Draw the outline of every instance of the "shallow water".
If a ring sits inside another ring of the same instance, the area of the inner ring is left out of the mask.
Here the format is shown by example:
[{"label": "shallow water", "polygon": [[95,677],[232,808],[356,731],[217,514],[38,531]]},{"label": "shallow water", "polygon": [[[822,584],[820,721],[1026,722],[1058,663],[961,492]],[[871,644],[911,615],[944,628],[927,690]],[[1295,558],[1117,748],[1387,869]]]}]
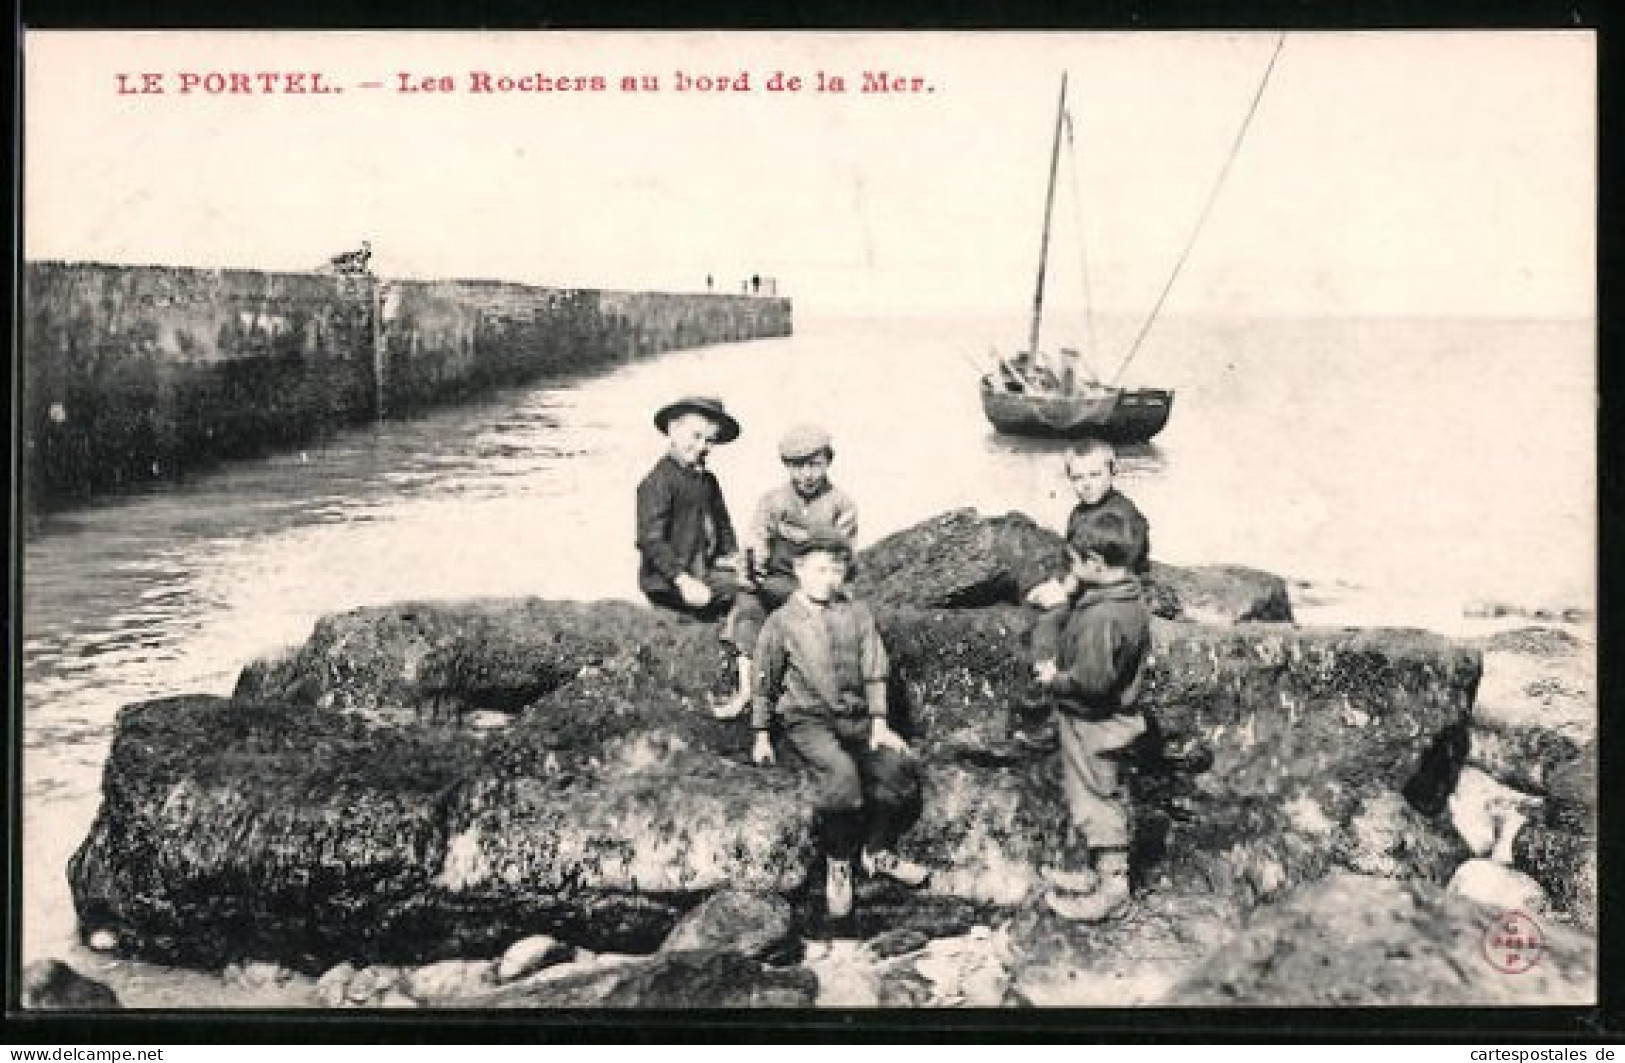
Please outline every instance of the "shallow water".
[{"label": "shallow water", "polygon": [[[796,337],[675,353],[578,381],[509,390],[475,404],[345,434],[301,452],[227,466],[149,491],[41,518],[24,548],[24,957],[69,953],[74,921],[62,866],[89,827],[116,708],[131,701],[184,692],[229,693],[240,665],[257,654],[303,640],[320,614],[375,602],[476,596],[635,597],[632,489],[662,449],[648,418],[671,395],[698,391],[722,394],[746,426],[744,437],[712,458],[739,524],[780,474],[772,443],[795,420],[822,420],[837,440],[833,477],[859,501],[864,542],[947,508],[1020,509],[1059,527],[1068,507],[1055,444],[999,438],[981,417],[970,361],[1023,335],[1021,321],[910,319],[801,321]],[[1589,325],[1467,321],[1170,321],[1162,322],[1126,382],[1177,388],[1173,420],[1153,445],[1124,452],[1120,483],[1152,520],[1154,556],[1177,563],[1237,562],[1295,578],[1303,618],[1464,630],[1463,604],[1482,599],[1591,608],[1594,596],[1594,359]],[[1134,322],[1100,322],[1104,341],[1120,346]]]}]

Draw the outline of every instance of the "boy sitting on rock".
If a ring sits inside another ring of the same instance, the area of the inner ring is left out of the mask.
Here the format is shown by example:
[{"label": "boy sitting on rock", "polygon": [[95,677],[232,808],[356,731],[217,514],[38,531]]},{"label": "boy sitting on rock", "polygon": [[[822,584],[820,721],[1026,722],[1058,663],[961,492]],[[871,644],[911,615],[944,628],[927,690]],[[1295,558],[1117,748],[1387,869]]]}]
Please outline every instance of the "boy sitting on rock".
[{"label": "boy sitting on rock", "polygon": [[736,536],[718,481],[704,465],[711,448],[735,440],[741,427],[716,398],[688,396],[662,407],[654,416],[655,426],[668,437],[668,451],[638,485],[636,500],[637,546],[641,556],[639,587],[652,604],[690,618],[711,621],[727,615],[738,583]]},{"label": "boy sitting on rock", "polygon": [[1120,755],[1148,729],[1137,703],[1150,642],[1150,617],[1131,566],[1143,539],[1119,513],[1094,513],[1080,525],[1073,574],[1084,589],[1066,619],[1056,659],[1035,666],[1039,682],[1048,690],[1057,717],[1062,783],[1070,821],[1069,853],[1086,850],[1088,859],[1077,868],[1046,869],[1045,876],[1054,888],[1045,898],[1051,910],[1066,918],[1095,923],[1119,915],[1129,902],[1129,811],[1120,773]]},{"label": "boy sitting on rock", "polygon": [[909,746],[889,727],[886,682],[890,663],[869,608],[845,595],[843,586],[852,554],[846,537],[825,531],[813,533],[794,547],[797,588],[785,605],[768,617],[757,640],[753,760],[762,765],[776,760],[769,729],[777,716],[787,742],[811,768],[816,788],[817,833],[827,860],[826,897],[830,917],[849,915],[853,902],[852,861],[856,855],[867,874],[886,876],[913,888],[925,883],[929,870],[899,857],[892,848],[919,796],[918,772]]},{"label": "boy sitting on rock", "polygon": [[761,497],[747,536],[746,555],[751,587],[737,596],[731,621],[732,641],[738,653],[739,695],[729,703],[713,709],[714,716],[725,719],[737,717],[748,707],[753,687],[753,656],[758,636],[768,615],[784,604],[795,591],[794,548],[817,530],[833,530],[850,543],[856,539],[858,527],[857,509],[849,496],[831,483],[827,475],[834,456],[829,432],[814,424],[792,428],[779,443],[780,457],[788,473],[788,481]]}]

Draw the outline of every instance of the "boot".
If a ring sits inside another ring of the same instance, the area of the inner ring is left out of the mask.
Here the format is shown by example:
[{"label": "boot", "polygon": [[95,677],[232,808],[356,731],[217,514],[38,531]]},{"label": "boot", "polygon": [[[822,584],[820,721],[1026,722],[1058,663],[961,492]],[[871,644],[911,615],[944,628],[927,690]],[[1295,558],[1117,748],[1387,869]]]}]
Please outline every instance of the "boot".
[{"label": "boot", "polygon": [[1070,870],[1066,869],[1045,867],[1041,871],[1041,875],[1045,881],[1057,889],[1070,894],[1089,894],[1095,892],[1101,885],[1100,875],[1092,869],[1085,867]]},{"label": "boot", "polygon": [[836,859],[830,856],[827,860],[826,885],[826,906],[829,917],[838,919],[847,917],[852,912],[853,902],[852,868],[850,859]]},{"label": "boot", "polygon": [[1099,887],[1092,893],[1081,895],[1053,891],[1046,896],[1046,903],[1052,911],[1066,919],[1089,923],[1099,923],[1121,916],[1128,906],[1131,896],[1129,883],[1127,850],[1123,849],[1099,849],[1095,864],[1099,877]]},{"label": "boot", "polygon": [[918,888],[927,882],[932,872],[929,868],[901,857],[893,851],[886,849],[872,850],[866,847],[861,853],[860,863],[865,873],[871,876],[884,876],[910,888]]}]

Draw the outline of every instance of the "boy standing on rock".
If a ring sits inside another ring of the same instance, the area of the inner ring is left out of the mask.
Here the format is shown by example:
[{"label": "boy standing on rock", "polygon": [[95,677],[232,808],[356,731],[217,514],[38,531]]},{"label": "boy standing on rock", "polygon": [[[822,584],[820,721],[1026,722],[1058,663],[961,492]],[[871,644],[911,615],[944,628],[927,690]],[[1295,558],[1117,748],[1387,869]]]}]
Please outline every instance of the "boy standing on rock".
[{"label": "boy standing on rock", "polygon": [[[1104,441],[1089,439],[1063,459],[1067,478],[1078,500],[1069,517],[1066,535],[1068,545],[1081,556],[1086,527],[1097,515],[1113,514],[1121,518],[1127,530],[1129,555],[1126,566],[1133,575],[1143,577],[1149,573],[1149,524],[1134,503],[1114,487],[1116,457],[1114,448]],[[1073,573],[1058,579],[1045,582],[1028,593],[1027,602],[1043,610],[1030,638],[1034,665],[1055,661],[1059,642],[1069,614],[1068,605],[1079,591],[1079,584]]]},{"label": "boy standing on rock", "polygon": [[811,424],[794,427],[779,442],[780,457],[788,473],[788,481],[761,497],[747,536],[746,555],[752,586],[737,596],[731,621],[733,643],[739,653],[739,697],[712,711],[718,718],[731,719],[748,709],[753,685],[752,659],[759,634],[768,615],[784,604],[795,591],[794,548],[815,534],[832,532],[852,543],[858,532],[857,509],[849,496],[830,482],[827,474],[834,457],[830,434],[821,427]]},{"label": "boy standing on rock", "polygon": [[1120,774],[1121,753],[1148,729],[1138,699],[1150,643],[1150,616],[1131,566],[1144,539],[1120,514],[1099,512],[1081,527],[1073,574],[1085,589],[1065,620],[1056,661],[1042,661],[1035,667],[1039,681],[1048,691],[1057,716],[1062,782],[1071,828],[1068,851],[1087,848],[1088,862],[1074,869],[1047,869],[1044,874],[1054,888],[1046,897],[1049,908],[1065,918],[1097,923],[1120,914],[1129,902],[1129,812]]},{"label": "boy standing on rock", "polygon": [[729,443],[740,435],[740,426],[717,398],[685,397],[663,407],[653,416],[656,427],[668,437],[668,451],[638,485],[636,500],[636,543],[641,556],[639,587],[652,604],[691,618],[710,621],[727,616],[738,583],[737,544],[735,532],[716,477],[704,465],[713,446]]},{"label": "boy standing on rock", "polygon": [[918,774],[909,745],[889,727],[886,683],[890,664],[870,610],[845,594],[843,587],[852,554],[850,543],[841,535],[821,533],[796,544],[794,570],[799,586],[784,606],[767,618],[757,641],[753,760],[768,765],[776,759],[769,731],[776,715],[781,720],[785,739],[813,771],[819,841],[827,857],[826,898],[830,917],[849,915],[853,902],[852,861],[855,856],[868,874],[885,876],[913,888],[925,884],[929,870],[897,855],[892,848],[920,794]]}]

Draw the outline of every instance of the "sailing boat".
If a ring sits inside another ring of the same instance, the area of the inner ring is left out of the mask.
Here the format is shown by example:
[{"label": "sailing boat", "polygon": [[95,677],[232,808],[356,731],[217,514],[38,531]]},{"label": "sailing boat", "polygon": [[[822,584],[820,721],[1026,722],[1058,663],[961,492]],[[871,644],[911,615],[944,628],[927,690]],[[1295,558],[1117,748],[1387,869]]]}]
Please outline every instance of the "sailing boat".
[{"label": "sailing boat", "polygon": [[1088,372],[1078,351],[1061,347],[1056,361],[1044,355],[1040,343],[1044,289],[1062,128],[1068,129],[1066,76],[1063,72],[1049,172],[1039,264],[1027,348],[1010,358],[997,358],[996,369],[981,376],[980,393],[985,415],[998,431],[1010,434],[1070,438],[1093,437],[1121,443],[1146,443],[1168,423],[1174,401],[1174,391],[1163,389],[1123,389],[1114,383],[1137,353],[1199,235],[1251,125],[1286,39],[1280,34],[1229,153],[1180,256],[1111,383],[1102,383]]},{"label": "sailing boat", "polygon": [[1000,358],[995,369],[981,378],[981,400],[985,415],[998,431],[1009,434],[1071,438],[1094,437],[1120,443],[1144,443],[1153,437],[1169,422],[1175,393],[1164,389],[1123,389],[1079,373],[1082,358],[1075,349],[1061,348],[1058,361],[1046,356],[1040,346],[1043,300],[1061,136],[1067,116],[1066,76],[1063,72],[1050,163],[1039,264],[1027,347],[1010,358]]}]

